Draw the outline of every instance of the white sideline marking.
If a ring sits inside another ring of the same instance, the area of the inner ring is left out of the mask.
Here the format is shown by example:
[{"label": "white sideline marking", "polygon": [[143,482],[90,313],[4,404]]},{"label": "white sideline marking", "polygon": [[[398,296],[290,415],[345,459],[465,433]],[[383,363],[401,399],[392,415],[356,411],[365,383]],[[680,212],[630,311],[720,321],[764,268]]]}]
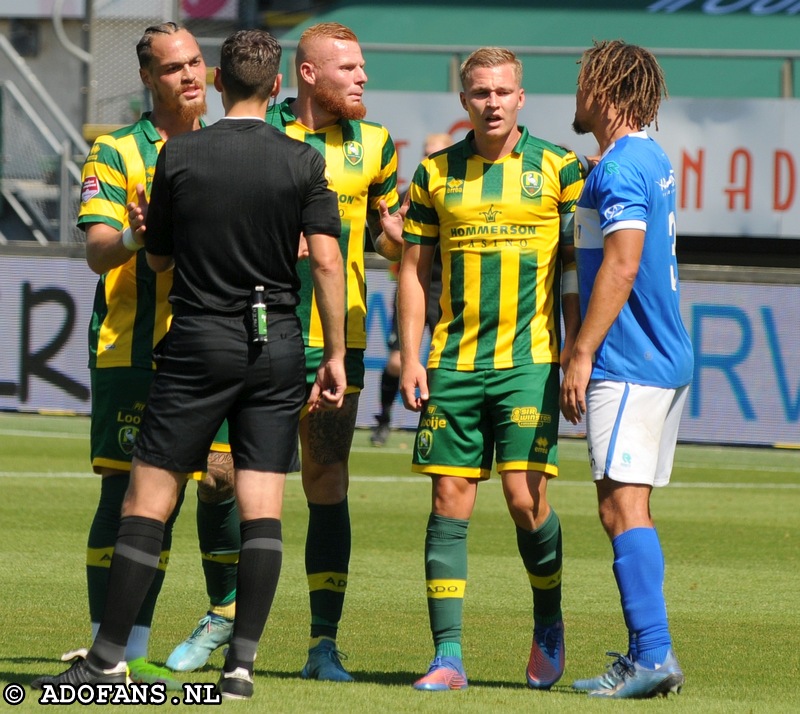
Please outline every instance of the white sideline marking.
[{"label": "white sideline marking", "polygon": [[0,478],[11,478],[15,477],[28,478],[55,478],[62,479],[101,478],[97,475],[89,471],[85,472],[64,472],[60,473],[52,472],[26,472],[20,471],[18,472],[0,472]]},{"label": "white sideline marking", "polygon": [[[774,489],[781,490],[785,489],[794,490],[800,489],[800,484],[795,483],[785,484],[761,483],[742,483],[700,482],[694,483],[672,482],[666,488],[685,488],[696,489],[700,488],[717,489],[726,489],[730,488],[741,489]],[[423,475],[397,476],[356,476],[350,475],[350,481],[360,482],[389,483],[429,483],[428,477]],[[594,483],[588,478],[584,480],[572,480],[559,478],[553,482],[554,489],[561,485],[568,486],[590,486]],[[501,483],[500,477],[493,473],[493,478],[484,483],[497,485]],[[299,480],[299,476],[291,473],[287,479],[294,480]]]},{"label": "white sideline marking", "polygon": [[[667,488],[706,489],[754,489],[777,490],[800,490],[800,484],[796,483],[781,484],[775,483],[723,483],[701,482],[693,483],[671,482]],[[427,476],[410,474],[408,475],[366,476],[350,475],[350,481],[369,483],[399,483],[413,485],[429,485],[429,480]],[[48,472],[21,472],[0,472],[0,478],[30,478],[83,479],[87,478],[98,479],[99,476],[90,472],[66,472],[62,473]],[[572,480],[559,478],[554,483],[554,487],[562,486],[569,487],[587,487],[593,485],[590,479]],[[300,481],[300,474],[289,474],[286,480],[295,481]],[[496,485],[500,483],[500,477],[494,477],[485,483]]]},{"label": "white sideline marking", "polygon": [[789,466],[749,465],[744,464],[736,465],[715,466],[707,463],[680,462],[676,460],[674,464],[674,468],[683,469],[712,469],[718,471],[750,471],[756,473],[765,472],[779,473],[796,472],[797,466]]},{"label": "white sideline marking", "polygon": [[[728,463],[723,467],[707,463],[687,461],[683,463],[678,456],[675,461],[675,468],[694,469],[710,469],[732,471],[751,471],[759,473],[783,473],[796,470],[796,465],[777,466],[762,464],[757,465],[747,464]],[[21,436],[35,438],[55,438],[75,440],[89,440],[89,433],[79,434],[64,432],[53,432],[4,429],[0,428],[0,436]],[[400,456],[411,456],[413,448],[382,447],[378,448],[370,446],[352,446],[351,453]],[[561,454],[561,461],[585,461],[585,453],[581,452],[581,457],[570,454]],[[722,454],[737,447],[715,447],[709,446],[704,448],[710,453]]]},{"label": "white sideline marking", "polygon": [[0,429],[0,435],[5,436],[20,436],[36,438],[76,439],[88,440],[89,436],[88,434],[81,434],[57,432],[40,432],[17,430]]},{"label": "white sideline marking", "polygon": [[[724,467],[707,463],[693,462],[683,462],[678,458],[675,462],[675,468],[688,470],[705,469],[734,472],[749,471],[756,473],[784,473],[795,470],[791,465],[782,466],[727,463]],[[669,486],[683,488],[766,488],[796,490],[800,488],[800,484],[721,483],[688,483],[672,482]],[[8,436],[76,440],[89,440],[89,434],[5,429],[0,429],[0,436]],[[401,456],[411,457],[412,448],[353,446],[350,452],[362,454]],[[88,469],[87,472],[68,473],[36,472],[0,472],[0,477],[26,476],[30,477],[73,478],[97,478]],[[408,476],[351,476],[351,480],[369,482],[413,482],[429,483],[427,477],[409,474]],[[567,480],[560,477],[557,483],[573,485],[592,484],[587,476],[586,480]],[[585,460],[574,456],[561,454],[561,462],[568,461]],[[708,447],[711,452],[722,453],[727,449],[723,447]],[[490,482],[500,479],[493,472],[493,478]],[[292,480],[300,476],[289,475],[288,479]]]}]

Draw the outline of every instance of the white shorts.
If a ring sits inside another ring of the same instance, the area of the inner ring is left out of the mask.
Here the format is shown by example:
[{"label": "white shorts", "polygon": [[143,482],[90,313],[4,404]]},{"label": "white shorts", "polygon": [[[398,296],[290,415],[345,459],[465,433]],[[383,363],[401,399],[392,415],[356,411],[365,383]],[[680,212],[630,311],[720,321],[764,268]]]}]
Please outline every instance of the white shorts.
[{"label": "white shorts", "polygon": [[668,485],[670,478],[681,415],[688,393],[688,385],[677,389],[669,389],[603,380],[590,382],[586,395],[587,409],[587,441],[593,480],[601,480],[605,476],[617,482],[648,485],[656,487]]}]

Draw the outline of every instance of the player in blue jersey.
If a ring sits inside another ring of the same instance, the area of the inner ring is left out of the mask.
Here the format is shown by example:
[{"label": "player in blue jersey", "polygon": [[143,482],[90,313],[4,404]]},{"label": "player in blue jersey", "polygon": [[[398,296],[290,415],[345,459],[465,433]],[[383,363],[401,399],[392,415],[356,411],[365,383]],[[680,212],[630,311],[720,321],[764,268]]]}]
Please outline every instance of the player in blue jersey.
[{"label": "player in blue jersey", "polygon": [[667,95],[663,74],[654,56],[645,49],[618,41],[596,43],[584,53],[579,74],[574,129],[579,134],[592,133],[598,141],[601,158],[587,180],[576,210],[575,244],[582,324],[568,359],[561,390],[561,410],[568,421],[578,423],[585,414],[591,471],[597,488],[600,519],[614,550],[614,570],[628,632],[628,653],[617,655],[604,675],[572,684],[596,697],[645,698],[679,692],[685,678],[673,652],[663,592],[664,558],[649,508],[651,489],[669,483],[681,414],[694,368],[691,342],[680,315],[676,248],[675,174],[665,153],[643,130],[655,121],[662,96]]}]

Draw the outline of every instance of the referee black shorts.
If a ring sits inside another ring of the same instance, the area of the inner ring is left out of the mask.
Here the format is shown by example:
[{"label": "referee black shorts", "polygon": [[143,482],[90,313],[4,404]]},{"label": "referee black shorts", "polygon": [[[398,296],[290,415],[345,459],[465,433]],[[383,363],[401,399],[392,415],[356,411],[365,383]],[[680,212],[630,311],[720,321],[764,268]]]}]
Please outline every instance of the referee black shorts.
[{"label": "referee black shorts", "polygon": [[299,470],[298,447],[299,415],[305,400],[305,356],[300,323],[295,314],[273,313],[269,315],[267,344],[249,343],[243,315],[232,317],[212,315],[182,314],[176,310],[171,327],[158,349],[156,375],[151,388],[134,451],[135,456],[148,464],[176,472],[206,471],[208,450],[223,420],[228,419],[231,451],[235,468],[283,473]]}]

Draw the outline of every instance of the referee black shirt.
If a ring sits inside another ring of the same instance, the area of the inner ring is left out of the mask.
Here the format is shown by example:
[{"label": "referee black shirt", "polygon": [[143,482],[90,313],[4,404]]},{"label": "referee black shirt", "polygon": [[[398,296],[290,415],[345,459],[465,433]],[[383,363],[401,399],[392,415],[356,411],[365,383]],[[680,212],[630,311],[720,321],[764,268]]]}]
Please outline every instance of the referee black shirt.
[{"label": "referee black shirt", "polygon": [[300,233],[340,236],[341,228],[336,194],[326,186],[324,157],[315,149],[281,133],[258,118],[223,118],[213,125],[169,139],[161,150],[156,165],[146,222],[145,249],[153,255],[173,255],[175,266],[170,301],[179,312],[182,306],[191,312],[225,315],[239,314],[245,310],[255,285],[264,285],[267,308],[292,312],[299,302],[296,266]]}]

